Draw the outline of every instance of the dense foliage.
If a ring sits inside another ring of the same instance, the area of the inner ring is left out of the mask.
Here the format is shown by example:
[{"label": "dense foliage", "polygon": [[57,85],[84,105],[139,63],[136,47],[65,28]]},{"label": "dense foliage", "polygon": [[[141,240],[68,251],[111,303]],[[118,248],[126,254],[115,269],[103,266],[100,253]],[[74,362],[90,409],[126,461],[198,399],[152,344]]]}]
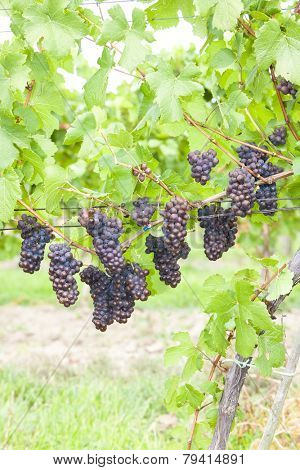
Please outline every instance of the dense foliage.
[{"label": "dense foliage", "polygon": [[[169,379],[166,402],[171,408],[185,406],[198,410],[207,397],[213,397],[213,407],[220,396],[219,383],[206,380],[194,387],[191,377],[202,369],[204,357],[225,356],[234,331],[236,351],[244,357],[254,355],[256,365],[265,376],[284,363],[283,328],[269,317],[266,301],[292,290],[292,275],[288,269],[279,269],[291,252],[282,250],[282,237],[288,237],[290,249],[295,245],[299,215],[293,202],[300,197],[299,92],[300,78],[299,4],[275,0],[226,0],[193,0],[181,2],[170,0],[143,1],[128,21],[120,4],[114,4],[103,17],[99,9],[78,0],[3,0],[3,13],[10,15],[11,39],[2,44],[0,54],[1,89],[0,94],[0,223],[2,228],[15,226],[16,209],[29,213],[17,223],[23,238],[20,266],[27,272],[37,271],[52,233],[68,243],[50,245],[50,277],[60,302],[69,307],[78,297],[76,275],[81,267],[80,255],[90,256],[90,266],[80,272],[81,281],[88,284],[94,304],[93,321],[97,329],[105,331],[114,321],[125,324],[132,314],[137,300],[146,300],[160,289],[160,281],[175,288],[181,279],[179,262],[193,252],[188,245],[187,232],[204,228],[204,251],[210,260],[219,260],[238,240],[244,251],[244,265],[251,268],[236,272],[226,279],[217,274],[209,278],[197,293],[203,312],[208,313],[208,321],[195,346],[187,332],[174,336],[179,345],[166,350],[166,363],[172,365],[185,355],[187,360],[182,375]],[[188,22],[202,45],[185,51],[154,53],[151,48],[157,30],[177,26],[181,20]],[[0,255],[17,253],[20,234],[2,231]],[[131,82],[120,85],[115,94],[108,87],[111,73],[123,73],[131,75]],[[267,292],[257,292],[262,267],[277,276]],[[97,67],[89,66],[81,50],[87,41],[99,54]],[[65,83],[66,74],[76,74],[84,83],[82,92],[69,90]],[[265,224],[271,227],[267,252],[261,236]],[[55,220],[69,228],[62,232],[53,226]],[[207,426],[213,426],[214,418],[211,414]],[[143,245],[134,242],[143,239]]]}]

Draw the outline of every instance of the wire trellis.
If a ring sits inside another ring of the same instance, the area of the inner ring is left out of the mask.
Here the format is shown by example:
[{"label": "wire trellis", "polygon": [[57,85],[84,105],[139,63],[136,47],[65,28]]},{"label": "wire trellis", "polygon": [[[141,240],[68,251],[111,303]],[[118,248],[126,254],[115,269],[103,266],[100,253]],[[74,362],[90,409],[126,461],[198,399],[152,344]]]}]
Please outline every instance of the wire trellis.
[{"label": "wire trellis", "polygon": [[[259,210],[255,211],[251,211],[250,215],[260,214],[261,215],[267,215],[269,214],[274,215],[274,212],[283,211],[281,212],[290,211],[295,211],[300,209],[300,206],[293,206],[291,207],[286,207],[274,209],[269,209],[271,210],[264,209],[261,211]],[[218,218],[227,217],[230,215],[236,215],[232,212],[228,213],[228,212],[224,214],[219,214],[205,215],[201,216],[201,219],[205,219]],[[59,228],[63,229],[70,228],[82,228],[82,226],[78,224],[73,224],[75,225],[53,225],[54,228]],[[21,230],[17,227],[3,227],[5,228],[0,228],[0,232],[9,231],[17,231]],[[149,227],[146,226],[144,227],[145,231],[151,228],[151,223]],[[195,218],[191,217],[190,220],[198,220]]]}]

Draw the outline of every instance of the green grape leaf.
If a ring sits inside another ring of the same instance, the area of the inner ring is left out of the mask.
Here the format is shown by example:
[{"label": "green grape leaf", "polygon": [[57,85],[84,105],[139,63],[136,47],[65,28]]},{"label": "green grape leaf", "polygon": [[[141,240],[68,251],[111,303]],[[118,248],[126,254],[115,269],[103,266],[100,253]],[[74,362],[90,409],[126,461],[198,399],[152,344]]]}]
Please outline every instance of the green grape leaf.
[{"label": "green grape leaf", "polygon": [[253,327],[242,318],[237,317],[235,321],[236,325],[236,350],[240,355],[244,357],[248,357],[252,355],[254,349],[257,342],[257,335]]},{"label": "green grape leaf", "polygon": [[181,376],[183,381],[189,380],[196,372],[201,370],[204,364],[204,360],[199,352],[195,351],[195,353],[189,356],[186,362]]},{"label": "green grape leaf", "polygon": [[40,129],[44,130],[48,137],[52,134],[53,130],[59,128],[59,121],[58,117],[53,114],[55,113],[59,115],[64,113],[64,103],[61,95],[58,89],[51,83],[44,81],[37,83],[34,87],[29,106],[34,110],[38,117],[40,121],[39,125]]},{"label": "green grape leaf", "polygon": [[159,0],[150,6],[146,10],[147,18],[149,22],[154,29],[161,29],[170,28],[177,25],[179,21],[178,16],[178,12],[181,11],[183,15],[188,17],[193,16],[195,11],[194,7],[193,0],[186,0],[183,2],[180,0]]},{"label": "green grape leaf", "polygon": [[36,154],[36,153],[29,149],[24,149],[22,153],[22,158],[27,162],[29,162],[39,175],[43,178],[44,176],[44,163],[40,156]]},{"label": "green grape leaf", "polygon": [[264,24],[259,31],[254,46],[257,60],[260,68],[264,69],[271,65],[274,62],[276,62],[276,71],[277,75],[281,75],[298,85],[300,84],[300,75],[299,71],[300,67],[300,26],[293,23],[288,24],[284,33],[277,20],[273,19]]},{"label": "green grape leaf", "polygon": [[45,0],[42,5],[39,3],[29,7],[24,11],[23,16],[28,20],[25,24],[25,37],[30,44],[35,43],[42,39],[43,48],[58,57],[67,55],[71,49],[76,45],[75,41],[82,38],[89,31],[82,20],[76,12],[67,9],[70,0]]},{"label": "green grape leaf", "polygon": [[65,184],[67,179],[66,172],[63,168],[54,164],[50,164],[52,165],[47,166],[45,170],[45,182],[46,204],[46,208],[48,213],[52,213],[59,208],[59,205],[64,194],[66,194],[61,189]]},{"label": "green grape leaf", "polygon": [[7,222],[13,218],[15,208],[17,201],[21,196],[20,182],[17,173],[11,168],[5,172],[0,178],[0,198],[1,202],[0,207],[0,220],[3,222]]},{"label": "green grape leaf", "polygon": [[104,48],[102,55],[98,62],[100,69],[93,75],[89,79],[84,86],[84,98],[88,108],[92,110],[93,106],[98,106],[103,105],[105,100],[106,92],[108,81],[109,73],[114,63],[113,58],[108,49]]},{"label": "green grape leaf", "polygon": [[107,136],[109,143],[113,146],[121,148],[131,148],[133,145],[133,139],[132,135],[128,132],[122,129],[121,129],[118,134],[110,134]]},{"label": "green grape leaf", "polygon": [[213,26],[223,31],[230,30],[234,27],[243,9],[243,4],[241,0],[217,0],[217,4],[214,10],[213,22]]},{"label": "green grape leaf", "polygon": [[8,167],[18,158],[19,152],[16,145],[21,148],[25,148],[29,146],[28,137],[27,133],[25,128],[19,124],[18,124],[11,118],[4,115],[0,117],[0,145],[1,149],[0,166],[0,170]]},{"label": "green grape leaf", "polygon": [[254,362],[256,366],[260,372],[263,376],[270,376],[272,372],[272,367],[280,367],[284,365],[285,359],[285,349],[283,345],[277,340],[266,334],[259,336],[258,341],[258,356]]},{"label": "green grape leaf", "polygon": [[160,108],[161,114],[163,119],[172,122],[181,120],[183,114],[179,98],[188,96],[197,90],[201,90],[201,86],[191,79],[200,74],[199,73],[199,69],[193,65],[189,65],[181,72],[179,76],[175,75],[170,65],[166,63],[161,62],[157,71],[148,73],[147,76],[147,80],[151,88],[156,92],[156,100]]},{"label": "green grape leaf", "polygon": [[270,301],[275,300],[281,296],[281,295],[285,295],[289,293],[292,289],[293,285],[293,280],[294,274],[288,269],[287,269],[282,272],[278,274],[276,278],[271,283],[269,287],[268,292],[267,300]]}]

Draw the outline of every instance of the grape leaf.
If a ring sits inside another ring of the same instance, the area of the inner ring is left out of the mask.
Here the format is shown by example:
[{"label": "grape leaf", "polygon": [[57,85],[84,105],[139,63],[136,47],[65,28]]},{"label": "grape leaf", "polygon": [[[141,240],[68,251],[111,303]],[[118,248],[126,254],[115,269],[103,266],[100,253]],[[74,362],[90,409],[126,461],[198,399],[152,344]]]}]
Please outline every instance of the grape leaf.
[{"label": "grape leaf", "polygon": [[24,27],[27,41],[31,44],[36,42],[42,39],[43,48],[46,50],[59,57],[68,54],[71,48],[75,46],[75,41],[82,38],[88,32],[87,28],[80,17],[73,11],[67,9],[70,0],[45,0],[43,4],[37,4],[30,6],[24,11],[23,15],[27,20]]},{"label": "grape leaf", "polygon": [[[170,28],[177,25],[179,21],[178,16],[178,12],[181,11],[183,15],[188,17],[193,16],[195,11],[194,7],[193,0],[186,0],[183,2],[180,0],[158,0],[157,2],[147,8],[146,11],[147,17],[149,22],[154,29],[161,29]],[[159,18],[159,20],[155,19]]]},{"label": "grape leaf", "polygon": [[4,169],[11,165],[18,156],[19,152],[15,144],[21,148],[25,148],[29,146],[27,133],[24,127],[17,123],[11,118],[4,115],[0,117],[0,144],[1,150],[0,165],[0,169]]},{"label": "grape leaf", "polygon": [[241,0],[218,0],[217,4],[214,11],[213,22],[213,26],[223,31],[230,30],[235,26],[237,19],[240,15],[243,9],[243,4]]},{"label": "grape leaf", "polygon": [[269,287],[267,299],[269,301],[275,300],[281,296],[281,295],[285,295],[289,293],[292,289],[293,285],[293,279],[294,275],[290,270],[286,269],[286,270],[282,272],[277,276],[275,280],[273,280]]},{"label": "grape leaf", "polygon": [[61,167],[52,163],[51,165],[47,166],[45,172],[46,173],[45,180],[46,205],[47,212],[51,213],[58,209],[61,199],[65,193],[59,188],[63,187],[67,179],[66,175],[66,171]]},{"label": "grape leaf", "polygon": [[20,182],[17,173],[12,169],[8,169],[0,178],[0,198],[1,202],[0,207],[0,221],[6,222],[13,218],[14,213],[14,209],[17,201],[21,196]]},{"label": "grape leaf", "polygon": [[197,67],[190,65],[186,66],[179,76],[175,75],[170,64],[161,62],[157,71],[148,73],[147,76],[147,80],[151,87],[156,93],[156,99],[160,109],[162,117],[164,120],[173,122],[181,119],[183,115],[179,98],[191,95],[194,91],[201,90],[201,86],[191,79],[199,75],[200,71]]},{"label": "grape leaf", "polygon": [[30,107],[34,110],[37,115],[39,119],[39,127],[44,130],[47,136],[51,135],[54,129],[59,129],[59,118],[52,113],[63,114],[64,110],[64,103],[61,95],[58,89],[51,83],[44,81],[38,83],[34,86],[33,91],[30,102]]},{"label": "grape leaf", "polygon": [[93,75],[89,79],[84,86],[84,98],[89,110],[94,107],[92,106],[103,105],[105,100],[106,92],[108,81],[109,73],[113,65],[113,59],[109,51],[104,48],[102,55],[98,62],[100,69]]}]

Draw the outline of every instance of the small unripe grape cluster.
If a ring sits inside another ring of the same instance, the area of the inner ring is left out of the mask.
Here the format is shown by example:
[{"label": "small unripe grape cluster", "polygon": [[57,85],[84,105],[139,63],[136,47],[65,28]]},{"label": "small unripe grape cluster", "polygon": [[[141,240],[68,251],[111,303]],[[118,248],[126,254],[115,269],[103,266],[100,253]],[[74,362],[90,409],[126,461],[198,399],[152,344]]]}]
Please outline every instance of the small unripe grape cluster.
[{"label": "small unripe grape cluster", "polygon": [[140,182],[144,182],[148,174],[149,176],[152,172],[151,170],[146,163],[142,163],[141,165],[132,169],[132,174],[137,177]]},{"label": "small unripe grape cluster", "polygon": [[281,79],[280,83],[277,85],[277,89],[283,94],[285,95],[289,95],[289,94],[294,98],[296,97],[297,91],[294,85],[289,81],[285,79]]},{"label": "small unripe grape cluster", "polygon": [[244,217],[250,213],[253,206],[255,202],[255,178],[250,175],[244,168],[238,168],[229,173],[229,184],[227,190],[227,194],[232,201],[231,208],[232,212],[237,216]]},{"label": "small unripe grape cluster", "polygon": [[217,154],[212,148],[207,151],[202,153],[198,150],[188,153],[188,160],[191,166],[191,173],[192,177],[195,181],[200,183],[201,185],[205,185],[210,179],[210,175],[213,167],[215,167],[219,162],[218,157],[217,159]]},{"label": "small unripe grape cluster", "polygon": [[273,132],[269,137],[269,139],[273,145],[277,146],[284,145],[286,144],[287,132],[286,128],[285,126],[281,126],[277,128],[273,131]]},{"label": "small unripe grape cluster", "polygon": [[181,247],[180,252],[175,256],[173,252],[169,250],[165,243],[165,237],[155,237],[150,234],[146,240],[146,253],[153,254],[153,259],[155,266],[156,270],[159,272],[160,280],[173,288],[177,287],[181,280],[180,265],[179,267],[178,261],[181,259],[187,259],[190,251],[190,248],[186,242],[183,243]]},{"label": "small unripe grape cluster", "polygon": [[52,230],[50,228],[42,226],[35,217],[29,216],[24,213],[16,226],[21,230],[22,244],[19,265],[23,270],[24,272],[32,274],[40,269],[41,263],[43,261],[45,248],[46,244],[53,238]]},{"label": "small unripe grape cluster", "polygon": [[150,295],[150,291],[147,288],[146,278],[149,273],[147,270],[143,270],[138,264],[131,265],[127,264],[121,272],[110,277],[94,266],[89,266],[80,273],[81,281],[89,285],[94,306],[93,317],[93,322],[98,330],[103,332],[115,321],[122,324],[126,323],[134,311],[135,303],[136,300],[146,301]]},{"label": "small unripe grape cluster", "polygon": [[160,213],[163,217],[163,224],[164,242],[169,251],[176,255],[180,252],[184,243],[187,232],[187,222],[189,218],[188,214],[189,206],[188,202],[180,197],[176,196],[170,201],[166,204],[164,210]]},{"label": "small unripe grape cluster", "polygon": [[208,259],[214,261],[221,258],[223,254],[229,250],[235,244],[236,236],[238,231],[236,215],[232,213],[231,209],[224,209],[220,206],[213,203],[212,205],[204,207],[198,210],[198,219],[201,227],[205,229],[204,240],[204,245],[205,253]]},{"label": "small unripe grape cluster", "polygon": [[121,220],[117,218],[108,218],[105,214],[98,210],[93,209],[89,210],[83,209],[79,214],[79,223],[84,227],[85,227],[88,233],[93,239],[93,244],[96,252],[100,260],[109,274],[112,275],[121,271],[125,265],[125,260],[123,256],[119,238],[123,232],[123,228]]},{"label": "small unripe grape cluster", "polygon": [[150,203],[148,197],[143,197],[145,198],[140,198],[136,201],[133,202],[134,209],[131,215],[132,218],[137,224],[138,225],[142,227],[148,226],[153,215],[155,211],[156,210],[155,205]]},{"label": "small unripe grape cluster", "polygon": [[54,291],[55,291],[58,301],[66,307],[73,305],[77,301],[79,293],[77,283],[74,277],[75,274],[79,272],[82,265],[82,262],[75,259],[72,254],[70,246],[66,244],[54,244],[50,246],[50,251],[48,257],[50,258],[49,277],[52,282]]}]

